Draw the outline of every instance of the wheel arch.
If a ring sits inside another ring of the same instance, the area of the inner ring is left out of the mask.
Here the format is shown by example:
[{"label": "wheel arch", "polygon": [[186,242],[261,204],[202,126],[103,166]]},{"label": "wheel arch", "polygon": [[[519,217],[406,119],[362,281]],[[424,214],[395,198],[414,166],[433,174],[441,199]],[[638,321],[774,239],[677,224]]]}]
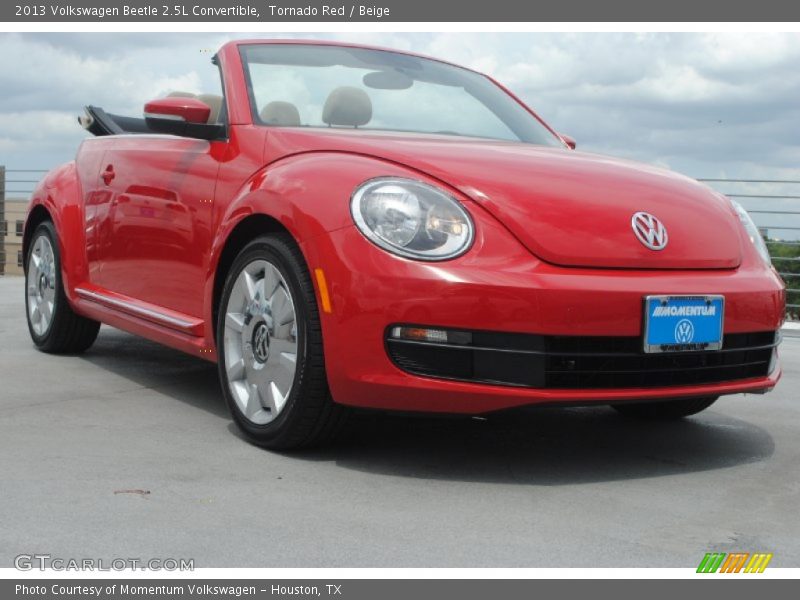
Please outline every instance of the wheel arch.
[{"label": "wheel arch", "polygon": [[40,224],[46,221],[54,222],[52,216],[47,208],[42,204],[36,204],[31,209],[26,219],[23,231],[22,249],[23,263],[23,270],[27,275],[27,259],[31,241],[33,234]]},{"label": "wheel arch", "polygon": [[206,334],[206,341],[216,344],[216,332],[222,292],[229,269],[241,249],[253,239],[261,235],[278,232],[288,234],[300,249],[309,271],[315,267],[314,260],[308,253],[317,240],[339,229],[355,226],[350,213],[350,200],[353,190],[365,180],[378,176],[407,176],[415,172],[406,167],[374,157],[335,151],[315,151],[288,156],[263,167],[249,178],[230,202],[223,205],[210,255],[206,284],[206,321],[212,330]]},{"label": "wheel arch", "polygon": [[[23,257],[27,258],[34,232],[42,222],[50,221],[56,231],[61,262],[61,274],[67,299],[72,304],[75,299],[73,291],[74,285],[86,279],[88,272],[86,257],[86,246],[84,216],[81,189],[75,161],[71,161],[51,170],[38,184],[32,195],[24,225],[22,245]],[[27,273],[27,265],[23,266]]]},{"label": "wheel arch", "polygon": [[297,244],[297,241],[290,231],[275,218],[263,213],[255,213],[244,218],[237,223],[228,235],[222,248],[214,272],[213,280],[211,309],[212,327],[211,335],[216,341],[216,334],[220,302],[227,275],[237,256],[246,245],[260,236],[272,233],[282,233],[290,236]]}]

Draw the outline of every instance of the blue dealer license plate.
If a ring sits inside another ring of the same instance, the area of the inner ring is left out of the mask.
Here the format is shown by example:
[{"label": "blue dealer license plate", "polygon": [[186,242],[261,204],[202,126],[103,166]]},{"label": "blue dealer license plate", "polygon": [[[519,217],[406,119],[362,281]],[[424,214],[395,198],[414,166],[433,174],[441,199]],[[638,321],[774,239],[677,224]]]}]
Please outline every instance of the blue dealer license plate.
[{"label": "blue dealer license plate", "polygon": [[647,296],[645,300],[644,349],[645,353],[688,351],[717,350],[722,348],[724,300],[723,296]]}]

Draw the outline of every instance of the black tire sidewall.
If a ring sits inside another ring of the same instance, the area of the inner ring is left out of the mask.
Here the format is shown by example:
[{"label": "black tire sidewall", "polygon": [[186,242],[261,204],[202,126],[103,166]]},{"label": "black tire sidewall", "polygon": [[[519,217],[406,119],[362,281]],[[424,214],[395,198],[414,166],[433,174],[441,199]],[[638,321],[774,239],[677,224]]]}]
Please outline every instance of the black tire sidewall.
[{"label": "black tire sidewall", "polygon": [[[316,300],[312,297],[310,302],[299,279],[297,270],[306,266],[299,265],[284,241],[278,237],[266,236],[257,239],[247,245],[235,260],[228,274],[219,305],[219,313],[217,317],[217,346],[219,375],[223,393],[232,415],[239,427],[256,443],[271,444],[287,434],[298,415],[298,405],[302,400],[306,379],[309,326],[309,310],[316,310]],[[295,377],[290,394],[283,409],[275,419],[263,425],[255,424],[244,416],[230,390],[225,365],[225,348],[224,337],[225,317],[232,288],[244,267],[256,260],[266,260],[277,268],[288,285],[295,311],[298,349]]]}]

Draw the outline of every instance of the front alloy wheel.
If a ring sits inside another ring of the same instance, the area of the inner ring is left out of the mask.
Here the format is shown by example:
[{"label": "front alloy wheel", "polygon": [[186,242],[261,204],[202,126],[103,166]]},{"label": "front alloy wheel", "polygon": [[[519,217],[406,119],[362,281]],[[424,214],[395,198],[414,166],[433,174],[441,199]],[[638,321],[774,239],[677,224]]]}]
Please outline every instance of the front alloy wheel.
[{"label": "front alloy wheel", "polygon": [[282,233],[258,238],[243,248],[230,269],[221,298],[217,332],[220,377],[225,397],[235,421],[248,438],[257,444],[276,449],[286,449],[322,443],[333,437],[346,415],[345,408],[334,403],[328,389],[323,355],[321,326],[314,289],[303,256],[291,237]]},{"label": "front alloy wheel", "polygon": [[224,359],[229,388],[242,414],[254,424],[263,425],[273,421],[285,407],[295,379],[298,347],[295,309],[286,281],[275,266],[265,260],[256,259],[246,265],[235,280],[227,305],[224,328]]}]

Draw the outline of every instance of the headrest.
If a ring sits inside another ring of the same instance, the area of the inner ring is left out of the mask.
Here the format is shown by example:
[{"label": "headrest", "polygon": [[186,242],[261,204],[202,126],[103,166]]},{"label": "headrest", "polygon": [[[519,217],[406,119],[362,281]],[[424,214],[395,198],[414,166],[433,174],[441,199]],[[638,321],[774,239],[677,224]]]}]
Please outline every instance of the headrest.
[{"label": "headrest", "polygon": [[322,117],[323,122],[329,125],[335,125],[357,127],[367,124],[372,119],[372,103],[366,92],[359,88],[343,86],[333,90],[328,97],[324,105]]},{"label": "headrest", "polygon": [[282,126],[300,126],[301,122],[299,112],[296,106],[290,102],[280,101],[273,101],[264,106],[260,113],[261,120],[267,124]]},{"label": "headrest", "polygon": [[193,93],[181,91],[173,91],[169,93],[168,92],[167,97],[178,97],[191,98],[195,98],[195,94]]},{"label": "headrest", "polygon": [[207,124],[217,124],[223,103],[223,97],[219,95],[202,93],[196,96],[196,99],[208,105],[211,109],[210,115]]}]

